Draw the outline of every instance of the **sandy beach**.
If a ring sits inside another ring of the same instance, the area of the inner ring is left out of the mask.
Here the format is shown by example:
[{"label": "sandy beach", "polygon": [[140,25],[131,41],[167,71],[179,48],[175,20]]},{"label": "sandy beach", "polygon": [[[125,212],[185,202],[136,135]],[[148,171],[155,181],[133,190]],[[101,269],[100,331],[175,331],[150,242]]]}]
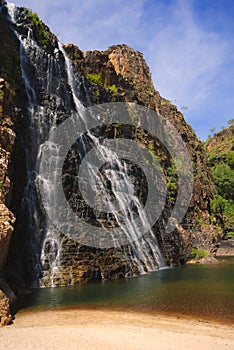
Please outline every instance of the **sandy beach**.
[{"label": "sandy beach", "polygon": [[234,327],[231,325],[222,325],[217,323],[178,318],[174,317],[156,316],[142,313],[115,311],[89,310],[52,310],[50,311],[42,311],[26,312],[22,311],[18,313],[13,325],[0,329],[0,349],[29,350],[33,349],[48,350],[80,349],[84,350],[131,349],[136,350],[140,349],[153,350],[157,349],[164,350],[202,349],[207,350],[229,350],[234,349]]}]

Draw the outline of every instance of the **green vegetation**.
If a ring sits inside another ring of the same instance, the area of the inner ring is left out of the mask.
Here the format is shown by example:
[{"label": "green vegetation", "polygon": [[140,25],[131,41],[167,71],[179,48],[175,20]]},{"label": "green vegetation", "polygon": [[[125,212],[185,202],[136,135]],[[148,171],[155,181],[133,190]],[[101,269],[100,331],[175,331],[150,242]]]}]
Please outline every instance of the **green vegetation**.
[{"label": "green vegetation", "polygon": [[180,107],[182,108],[180,108],[183,112],[184,115],[187,110],[188,110],[188,106],[184,106],[186,105]]},{"label": "green vegetation", "polygon": [[133,124],[137,124],[136,123],[139,118],[138,114],[137,113],[133,114],[135,113],[129,113],[130,120],[131,120]]},{"label": "green vegetation", "polygon": [[[0,30],[0,77],[5,79],[7,89],[9,92],[6,97],[6,100],[13,99],[20,86],[21,76],[20,63],[20,59],[18,45],[14,35],[10,28],[6,19],[0,15],[0,23],[1,21]],[[3,95],[3,90],[1,93],[1,98]]]},{"label": "green vegetation", "polygon": [[176,167],[175,163],[172,163],[167,169],[167,175],[168,179],[167,183],[167,187],[169,198],[170,201],[173,202],[175,201],[177,190],[177,181],[176,183],[177,175]]},{"label": "green vegetation", "polygon": [[[171,166],[167,167],[166,170],[167,183],[166,183],[168,194],[169,199],[171,203],[175,202],[177,190],[177,174],[176,167],[175,163],[172,163]],[[157,170],[155,171],[160,171],[160,166],[158,162],[155,150],[153,143],[149,142],[148,147],[148,149],[151,155],[152,159],[152,166]]]},{"label": "green vegetation", "polygon": [[113,84],[110,86],[109,86],[105,84],[104,85],[105,88],[110,90],[116,95],[118,91],[118,89],[115,84]]},{"label": "green vegetation", "polygon": [[[208,135],[206,141],[207,142],[209,142],[212,137],[214,134],[214,132],[216,136],[216,134],[220,134],[220,132],[224,130],[225,130],[225,126],[221,126],[220,130],[222,130],[220,131],[218,131],[215,133],[216,128],[214,127],[213,126],[210,130],[211,134]],[[234,118],[232,118],[227,121],[228,126],[234,126]]]},{"label": "green vegetation", "polygon": [[[167,188],[169,201],[173,203],[175,202],[177,191],[177,174],[176,167],[175,163],[172,163],[171,166],[167,167],[165,173],[167,180],[166,184]],[[148,144],[148,149],[151,156],[151,160],[150,164],[154,167],[155,170],[159,172],[162,171],[159,161],[159,157],[156,153],[154,144],[151,140]],[[140,134],[141,133],[136,133],[136,138],[141,141],[145,137]],[[162,156],[160,156],[160,161],[162,161]],[[146,160],[146,164],[148,164],[148,160]]]},{"label": "green vegetation", "polygon": [[234,232],[228,232],[227,235],[228,238],[234,239]]},{"label": "green vegetation", "polygon": [[100,91],[101,90],[97,89],[96,88],[95,95],[97,102],[99,101],[100,97]]},{"label": "green vegetation", "polygon": [[0,191],[2,191],[3,195],[6,196],[8,192],[8,190],[5,183],[2,181],[0,181]]},{"label": "green vegetation", "polygon": [[156,169],[157,172],[159,169],[159,167],[157,159],[155,152],[154,146],[153,143],[149,143],[148,145],[148,149],[151,155],[152,159],[152,164],[151,162],[152,166]]},{"label": "green vegetation", "polygon": [[78,59],[80,57],[78,53],[79,52],[74,52],[74,59]]},{"label": "green vegetation", "polygon": [[47,49],[49,42],[49,32],[37,14],[38,13],[33,12],[30,10],[28,10],[27,18],[32,22],[36,29],[36,30],[38,37],[39,42],[44,49]]},{"label": "green vegetation", "polygon": [[234,194],[234,151],[233,128],[234,118],[228,121],[229,128],[223,130],[216,134],[212,140],[212,144],[207,143],[207,152],[208,158],[217,192],[211,204],[212,219],[215,224],[215,217],[223,217],[223,226],[226,231],[234,227],[234,200],[233,202]]},{"label": "green vegetation", "polygon": [[227,121],[228,125],[234,125],[234,118],[231,119]]},{"label": "green vegetation", "polygon": [[101,87],[103,87],[108,90],[111,90],[115,96],[118,92],[118,89],[115,84],[110,85],[109,86],[105,80],[103,83],[103,78],[101,73],[100,72],[96,74],[90,74],[92,73],[87,74],[87,79],[92,82],[96,84]]},{"label": "green vegetation", "polygon": [[154,147],[152,143],[149,143],[148,145],[148,149],[151,155],[154,156],[155,156],[155,152]]},{"label": "green vegetation", "polygon": [[101,73],[97,73],[99,74],[87,74],[87,79],[96,84],[100,86],[102,86],[103,85],[102,80],[102,78]]},{"label": "green vegetation", "polygon": [[[139,121],[139,114],[136,107],[135,103],[130,103],[132,104],[128,104],[127,107],[129,117],[132,123],[135,125],[137,124],[137,121]],[[139,128],[137,131],[136,129],[136,136],[140,141],[142,138],[142,132]]]},{"label": "green vegetation", "polygon": [[217,164],[212,167],[212,173],[216,187],[217,187],[218,194],[223,196],[223,198],[227,199],[234,198],[234,169],[230,167],[231,166],[227,163],[222,162],[218,164]]},{"label": "green vegetation", "polygon": [[194,259],[201,259],[207,256],[207,252],[205,250],[193,247],[192,246],[192,250],[191,254]]},{"label": "green vegetation", "polygon": [[214,127],[210,129],[210,132],[213,133],[215,133],[213,132],[217,129]]},{"label": "green vegetation", "polygon": [[176,196],[177,184],[174,182],[169,180],[167,183],[167,187],[169,198],[170,201],[173,202],[175,201]]},{"label": "green vegetation", "polygon": [[220,214],[223,218],[223,222],[224,221],[223,225],[225,229],[229,229],[230,227],[234,227],[234,203],[232,200],[228,200],[224,198],[220,195],[215,195],[214,199],[211,202],[211,214],[212,214],[211,218],[214,224],[215,222],[215,217],[219,216]]}]

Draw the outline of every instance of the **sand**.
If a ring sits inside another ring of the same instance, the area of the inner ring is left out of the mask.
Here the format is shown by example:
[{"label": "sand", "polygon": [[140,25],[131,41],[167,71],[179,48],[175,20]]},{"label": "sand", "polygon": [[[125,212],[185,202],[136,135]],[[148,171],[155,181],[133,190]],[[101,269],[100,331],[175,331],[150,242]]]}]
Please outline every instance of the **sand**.
[{"label": "sand", "polygon": [[17,315],[13,325],[0,329],[0,349],[29,350],[35,349],[44,350],[74,350],[110,350],[114,349],[129,350],[152,350],[158,349],[163,350],[181,350],[186,349],[195,350],[229,350],[234,349],[234,327],[231,325],[223,325],[212,322],[197,321],[193,320],[131,312],[94,310],[79,310],[58,310],[26,312],[19,312]]}]

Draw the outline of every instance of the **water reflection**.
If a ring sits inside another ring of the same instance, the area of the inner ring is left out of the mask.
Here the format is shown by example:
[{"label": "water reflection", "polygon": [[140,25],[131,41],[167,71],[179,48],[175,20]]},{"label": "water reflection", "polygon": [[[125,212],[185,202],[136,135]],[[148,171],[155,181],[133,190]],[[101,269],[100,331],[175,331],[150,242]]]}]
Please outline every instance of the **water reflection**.
[{"label": "water reflection", "polygon": [[15,306],[15,311],[24,308],[30,308],[91,307],[99,307],[125,309],[140,311],[157,313],[174,314],[180,316],[192,316],[200,318],[225,322],[234,322],[234,258],[227,261],[213,265],[189,265],[178,268],[167,269],[130,279],[111,282],[86,284],[68,287],[37,289],[32,290],[31,294],[20,297]]}]

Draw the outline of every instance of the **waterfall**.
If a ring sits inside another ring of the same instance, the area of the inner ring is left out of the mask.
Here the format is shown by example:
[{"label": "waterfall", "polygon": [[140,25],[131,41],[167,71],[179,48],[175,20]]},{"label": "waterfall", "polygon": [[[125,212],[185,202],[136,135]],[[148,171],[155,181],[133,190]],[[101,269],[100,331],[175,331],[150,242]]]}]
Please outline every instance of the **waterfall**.
[{"label": "waterfall", "polygon": [[[122,254],[130,267],[130,275],[136,273],[144,273],[164,267],[164,261],[156,237],[150,227],[146,235],[141,236],[141,226],[147,227],[147,220],[142,203],[134,193],[134,184],[129,176],[126,162],[122,161],[115,152],[106,147],[95,133],[91,132],[86,124],[85,113],[85,108],[79,97],[79,88],[82,83],[76,73],[73,65],[67,56],[61,43],[56,42],[53,53],[48,53],[35,41],[31,28],[26,26],[27,34],[22,34],[20,29],[22,25],[19,9],[12,4],[7,3],[9,17],[14,25],[13,29],[20,43],[20,57],[22,74],[29,103],[27,108],[28,126],[22,141],[26,156],[26,183],[20,209],[21,215],[27,218],[27,227],[30,243],[29,245],[34,252],[33,268],[35,272],[35,278],[36,284],[43,274],[42,280],[46,280],[46,285],[53,286],[57,284],[62,271],[63,259],[63,245],[66,240],[50,221],[41,208],[36,188],[36,184],[38,176],[41,147],[47,139],[49,131],[57,126],[58,121],[62,120],[66,115],[74,116],[85,126],[86,134],[80,138],[78,153],[81,158],[88,152],[90,146],[94,146],[99,158],[106,164],[107,160],[110,165],[105,171],[105,177],[102,172],[90,165],[88,161],[84,162],[83,166],[87,176],[88,186],[92,187],[94,193],[104,198],[111,214],[106,216],[118,226],[129,239],[129,245],[122,248],[118,242],[113,242],[113,247]],[[50,143],[50,149],[51,159],[48,159],[48,170],[56,174],[57,169],[56,165],[58,154],[57,144]],[[51,192],[52,184],[48,183],[48,192],[54,200],[54,206],[58,205],[55,195]],[[134,222],[133,217],[137,214],[142,224],[138,227]],[[102,215],[98,216],[98,210],[94,210],[97,221],[101,222]],[[106,188],[107,181],[111,186],[111,193]],[[77,208],[81,213],[84,208]],[[104,223],[103,230],[108,229]],[[117,208],[113,204],[114,197]],[[77,249],[77,255],[81,254]],[[101,267],[101,277],[103,272]]]}]

